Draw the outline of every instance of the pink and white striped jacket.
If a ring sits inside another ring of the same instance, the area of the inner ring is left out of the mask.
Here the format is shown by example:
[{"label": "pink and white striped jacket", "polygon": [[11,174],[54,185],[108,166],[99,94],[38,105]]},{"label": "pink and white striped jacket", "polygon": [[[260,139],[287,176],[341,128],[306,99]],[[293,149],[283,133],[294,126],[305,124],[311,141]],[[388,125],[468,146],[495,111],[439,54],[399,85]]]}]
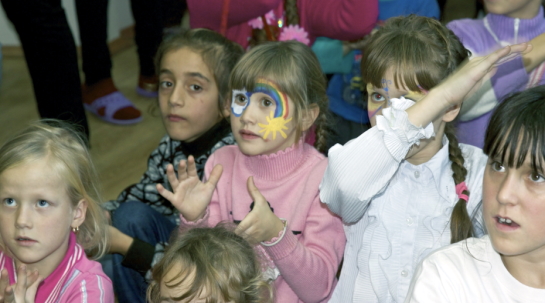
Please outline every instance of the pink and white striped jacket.
[{"label": "pink and white striped jacket", "polygon": [[[66,303],[70,302],[93,303],[114,303],[114,296],[112,282],[103,271],[100,263],[88,259],[82,247],[77,243],[75,234],[71,233],[68,246],[68,250],[65,256],[59,265],[41,284],[38,288],[35,303]],[[6,268],[9,274],[10,284],[14,284],[17,280],[15,263],[11,258],[0,251],[0,270]]]}]

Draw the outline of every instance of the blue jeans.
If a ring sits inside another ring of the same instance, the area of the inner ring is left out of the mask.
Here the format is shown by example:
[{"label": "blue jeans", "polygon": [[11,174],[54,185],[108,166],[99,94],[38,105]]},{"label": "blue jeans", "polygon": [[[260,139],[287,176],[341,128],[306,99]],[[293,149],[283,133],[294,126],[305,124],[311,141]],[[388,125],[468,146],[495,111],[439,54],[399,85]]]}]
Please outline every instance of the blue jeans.
[{"label": "blue jeans", "polygon": [[[159,242],[168,242],[172,231],[177,228],[176,224],[149,206],[139,201],[133,201],[124,203],[115,211],[112,219],[114,227],[118,228],[122,232],[130,236],[151,244],[155,246]],[[113,278],[114,289],[119,303],[129,302],[134,303],[139,302],[146,303],[146,290],[148,285],[142,274],[137,271],[122,265],[123,256],[118,254],[113,254]]]}]

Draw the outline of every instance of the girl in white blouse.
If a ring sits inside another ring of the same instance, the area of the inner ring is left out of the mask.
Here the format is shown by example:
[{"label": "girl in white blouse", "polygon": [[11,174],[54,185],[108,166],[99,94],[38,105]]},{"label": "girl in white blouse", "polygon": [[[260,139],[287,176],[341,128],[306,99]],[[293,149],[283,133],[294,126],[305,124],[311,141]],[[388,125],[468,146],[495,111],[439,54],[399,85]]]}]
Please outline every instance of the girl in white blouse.
[{"label": "girl in white blouse", "polygon": [[[367,85],[369,115],[373,128],[344,146],[337,145],[329,150],[329,164],[321,185],[321,199],[335,213],[341,216],[344,222],[347,241],[342,272],[331,302],[404,302],[414,270],[420,260],[436,249],[475,235],[484,234],[480,212],[483,173],[487,159],[480,149],[458,143],[448,123],[455,119],[460,109],[461,100],[483,74],[467,79],[459,76],[448,82],[429,92],[457,68],[469,55],[453,33],[435,20],[423,17],[410,16],[390,19],[371,39],[362,57],[362,76]],[[488,70],[490,61],[499,58],[497,54],[491,60],[473,59],[468,69],[475,74],[475,69]],[[462,81],[471,82],[463,88]]]},{"label": "girl in white blouse", "polygon": [[486,135],[484,151],[489,157],[483,179],[483,216],[488,235],[479,239],[472,238],[446,247],[427,257],[417,269],[406,302],[545,302],[545,268],[543,264],[545,257],[545,166],[545,125],[542,120],[545,115],[545,86],[538,86],[510,97],[500,104],[491,118]]}]

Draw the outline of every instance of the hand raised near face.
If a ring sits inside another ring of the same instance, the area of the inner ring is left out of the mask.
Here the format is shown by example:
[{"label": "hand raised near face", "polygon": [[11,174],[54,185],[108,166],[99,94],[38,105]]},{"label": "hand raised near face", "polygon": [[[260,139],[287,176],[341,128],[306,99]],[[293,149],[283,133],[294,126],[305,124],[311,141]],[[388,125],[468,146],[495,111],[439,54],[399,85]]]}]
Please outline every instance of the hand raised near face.
[{"label": "hand raised near face", "polygon": [[197,174],[194,156],[189,156],[187,162],[184,160],[180,161],[178,171],[178,176],[176,176],[173,166],[169,164],[167,167],[167,176],[170,184],[173,190],[172,192],[163,187],[161,184],[157,184],[157,189],[160,195],[172,203],[187,221],[195,221],[203,217],[220,177],[222,173],[222,165],[217,165],[213,168],[208,181],[202,183]]},{"label": "hand raised near face", "polygon": [[235,233],[241,236],[251,243],[256,244],[262,242],[268,241],[277,236],[283,230],[284,226],[283,222],[273,213],[267,201],[254,184],[253,177],[249,177],[247,183],[248,191],[254,202],[254,206],[252,210],[239,224],[235,231]]},{"label": "hand raised near face", "polygon": [[7,271],[2,271],[2,276],[0,279],[0,288],[1,292],[0,303],[34,303],[38,287],[42,280],[37,271],[27,271],[25,265],[20,265],[17,271],[17,283],[12,285],[5,285],[7,280],[4,276],[7,278]]}]

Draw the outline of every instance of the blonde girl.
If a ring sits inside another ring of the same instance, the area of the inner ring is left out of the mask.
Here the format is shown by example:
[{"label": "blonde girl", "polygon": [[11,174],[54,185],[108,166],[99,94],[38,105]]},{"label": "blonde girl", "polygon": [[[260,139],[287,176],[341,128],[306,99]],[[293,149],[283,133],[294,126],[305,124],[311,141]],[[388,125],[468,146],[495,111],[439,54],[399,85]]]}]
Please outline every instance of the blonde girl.
[{"label": "blonde girl", "polygon": [[417,269],[411,285],[407,302],[542,302],[545,297],[545,289],[543,259],[545,252],[545,181],[544,172],[545,150],[545,125],[542,118],[545,114],[545,86],[539,86],[511,96],[501,103],[492,115],[486,134],[484,149],[489,158],[484,174],[483,185],[483,214],[488,235],[481,238],[472,238],[446,247],[427,257]]},{"label": "blonde girl", "polygon": [[86,257],[98,258],[105,252],[107,240],[105,230],[107,223],[99,204],[98,179],[88,151],[80,136],[60,121],[50,120],[35,123],[4,144],[0,149],[0,234],[2,241],[2,249],[0,253],[0,267],[3,271],[0,286],[11,285],[0,289],[0,293],[5,295],[4,299],[8,303],[10,298],[18,302],[24,298],[28,302],[80,302],[86,298],[88,302],[114,302],[112,282],[103,272],[100,264]]},{"label": "blonde girl", "polygon": [[210,302],[264,303],[272,301],[272,288],[262,277],[261,263],[255,250],[247,241],[234,233],[234,227],[228,224],[221,224],[212,228],[193,228],[181,233],[178,238],[171,242],[160,262],[153,269],[153,280],[148,289],[148,301],[154,303],[162,302],[160,298],[165,298],[179,302],[191,302],[200,300]]},{"label": "blonde girl", "polygon": [[181,215],[181,226],[200,224],[213,227],[220,221],[236,222],[238,226],[235,232],[253,243],[257,243],[268,259],[266,278],[274,282],[276,302],[321,302],[328,299],[336,283],[335,275],[340,262],[345,241],[341,220],[331,214],[319,199],[318,186],[328,161],[315,149],[304,142],[305,133],[316,120],[317,124],[317,141],[325,144],[323,128],[327,106],[325,91],[325,80],[316,57],[308,47],[296,41],[265,44],[256,47],[246,54],[235,67],[231,76],[232,100],[230,104],[232,132],[239,146],[222,147],[210,157],[205,168],[206,183],[201,182],[197,177],[193,158],[179,164],[178,175],[168,174],[174,192],[169,191],[158,185],[159,192],[176,206]]},{"label": "blonde girl", "polygon": [[405,298],[414,269],[418,262],[434,250],[474,235],[483,235],[482,218],[479,213],[482,193],[482,177],[487,158],[480,149],[458,143],[449,124],[457,115],[460,109],[458,105],[442,108],[435,106],[441,103],[434,99],[414,108],[421,108],[417,115],[430,115],[430,119],[416,124],[405,110],[424,98],[430,90],[452,73],[467,58],[468,53],[454,34],[433,18],[413,16],[391,18],[371,39],[362,57],[362,77],[367,84],[369,117],[373,128],[344,146],[337,145],[329,150],[329,165],[321,185],[321,198],[333,212],[341,216],[346,225],[347,247],[339,283],[334,293],[332,302],[402,302]]}]

